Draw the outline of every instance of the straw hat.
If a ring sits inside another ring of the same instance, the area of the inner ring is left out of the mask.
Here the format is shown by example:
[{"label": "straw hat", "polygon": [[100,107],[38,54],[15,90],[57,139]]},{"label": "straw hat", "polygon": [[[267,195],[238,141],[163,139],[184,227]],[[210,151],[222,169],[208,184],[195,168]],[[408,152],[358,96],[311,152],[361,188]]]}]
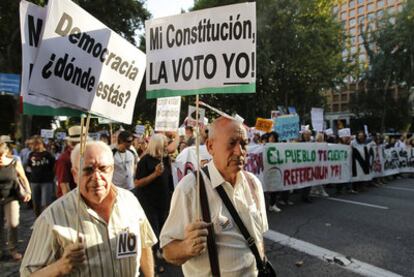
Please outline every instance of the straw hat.
[{"label": "straw hat", "polygon": [[[68,129],[68,136],[66,136],[66,140],[72,142],[80,142],[81,128],[81,126],[77,125],[73,126]],[[88,138],[87,136],[87,140],[90,140],[89,136]],[[85,130],[84,131],[85,133]]]},{"label": "straw hat", "polygon": [[14,141],[10,139],[12,138],[8,135],[1,135],[0,138],[0,142],[3,143],[7,143],[12,142]]}]

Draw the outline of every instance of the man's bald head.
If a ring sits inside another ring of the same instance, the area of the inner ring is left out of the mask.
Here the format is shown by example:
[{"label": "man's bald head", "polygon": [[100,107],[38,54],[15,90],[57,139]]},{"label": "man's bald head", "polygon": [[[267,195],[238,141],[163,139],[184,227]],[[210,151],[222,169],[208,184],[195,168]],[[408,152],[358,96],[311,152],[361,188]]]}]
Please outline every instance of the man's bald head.
[{"label": "man's bald head", "polygon": [[213,121],[210,126],[208,133],[208,139],[212,139],[216,138],[217,134],[225,131],[229,129],[230,127],[234,127],[238,129],[242,132],[246,132],[245,131],[241,123],[233,119],[228,118],[222,116]]}]

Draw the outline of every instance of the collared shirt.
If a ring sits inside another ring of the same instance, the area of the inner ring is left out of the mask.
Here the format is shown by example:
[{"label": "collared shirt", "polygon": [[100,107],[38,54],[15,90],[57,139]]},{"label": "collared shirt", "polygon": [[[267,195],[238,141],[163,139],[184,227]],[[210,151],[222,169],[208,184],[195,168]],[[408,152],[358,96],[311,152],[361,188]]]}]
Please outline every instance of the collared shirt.
[{"label": "collared shirt", "polygon": [[[43,212],[35,222],[34,229],[20,268],[21,276],[26,276],[56,261],[62,256],[64,249],[68,244],[76,242],[76,232],[77,219],[80,218],[80,232],[84,239],[86,258],[85,265],[75,270],[70,276],[138,276],[142,247],[149,247],[155,244],[157,240],[142,208],[132,192],[113,186],[117,193],[108,224],[81,199],[79,217],[76,206],[78,187],[56,201]],[[117,259],[117,240],[120,234],[125,233],[136,238],[137,246],[137,252],[134,256]]]},{"label": "collared shirt", "polygon": [[127,150],[123,152],[118,151],[114,149],[114,166],[113,183],[117,186],[125,189],[130,190],[134,188],[134,184],[135,162],[135,156],[131,150]]},{"label": "collared shirt", "polygon": [[[215,166],[213,161],[209,161],[208,166],[211,182],[205,176],[206,191],[212,220],[214,224],[215,236],[218,252],[221,276],[257,276],[257,272],[255,258],[233,219],[215,189],[218,186],[222,184],[244,224],[255,241],[260,251],[263,246],[263,233],[268,230],[268,226],[263,191],[260,182],[254,175],[247,173],[254,181],[257,204],[247,181],[242,172],[238,172],[236,183],[234,187],[229,183],[225,181]],[[178,184],[173,194],[170,213],[165,223],[160,236],[161,248],[174,240],[184,240],[184,228],[201,216],[196,215],[197,207],[196,199],[198,199],[196,181],[194,174],[188,174]],[[212,276],[207,251],[197,257],[192,258],[183,264],[182,268],[185,276]]]}]

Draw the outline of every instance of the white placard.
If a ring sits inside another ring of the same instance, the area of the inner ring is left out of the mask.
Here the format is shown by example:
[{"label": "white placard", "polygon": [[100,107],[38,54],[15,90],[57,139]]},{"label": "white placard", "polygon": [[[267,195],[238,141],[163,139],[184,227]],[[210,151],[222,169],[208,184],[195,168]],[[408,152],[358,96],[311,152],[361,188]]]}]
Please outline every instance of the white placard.
[{"label": "white placard", "polygon": [[113,120],[130,124],[132,120],[135,102],[143,76],[146,64],[145,54],[74,3],[68,0],[50,0],[47,7],[47,14],[45,27],[38,55],[33,70],[29,85],[29,92],[58,102],[72,105],[86,111],[100,115]]},{"label": "white placard", "polygon": [[33,114],[34,113],[31,105],[42,107],[58,108],[63,107],[72,107],[69,105],[61,105],[55,101],[42,97],[35,96],[28,93],[28,89],[31,71],[32,71],[37,56],[41,41],[41,39],[45,24],[46,12],[46,8],[41,7],[29,2],[22,0],[20,3],[19,14],[20,12],[20,24],[22,47],[22,63],[21,86],[21,95],[23,99],[25,113]]},{"label": "white placard", "polygon": [[40,134],[42,138],[53,138],[54,136],[54,130],[52,129],[41,129],[41,134]]},{"label": "white placard", "polygon": [[246,93],[255,92],[256,66],[256,4],[253,2],[224,6],[150,20],[145,22],[146,34],[147,68],[146,82],[147,92],[147,98],[152,98],[181,95],[186,95],[206,93]]},{"label": "white placard", "polygon": [[66,133],[64,132],[57,132],[56,135],[56,139],[60,140],[64,140],[66,137]]},{"label": "white placard", "polygon": [[313,129],[318,132],[322,132],[324,128],[324,110],[321,108],[312,108],[311,111],[311,117]]},{"label": "white placard", "polygon": [[157,107],[155,123],[155,131],[177,131],[179,124],[180,111],[181,103],[181,96],[171,97],[161,98],[157,99]]},{"label": "white placard", "polygon": [[[189,105],[188,108],[188,112],[187,121],[186,125],[189,126],[195,127],[197,125],[196,116],[196,107],[191,105]],[[202,125],[204,124],[205,120],[205,109],[201,108],[199,108],[199,124]]]},{"label": "white placard", "polygon": [[145,126],[143,125],[136,125],[135,130],[135,134],[139,135],[143,135],[145,132]]}]

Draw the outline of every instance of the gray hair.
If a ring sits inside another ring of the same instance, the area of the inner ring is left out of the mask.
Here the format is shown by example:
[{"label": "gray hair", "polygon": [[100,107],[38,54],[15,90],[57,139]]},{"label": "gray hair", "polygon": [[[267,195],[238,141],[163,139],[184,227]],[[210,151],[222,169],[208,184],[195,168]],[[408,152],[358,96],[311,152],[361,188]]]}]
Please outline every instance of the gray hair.
[{"label": "gray hair", "polygon": [[154,134],[150,139],[150,141],[149,141],[146,153],[153,157],[158,158],[160,158],[164,156],[164,143],[169,141],[168,140],[167,137],[163,134]]},{"label": "gray hair", "polygon": [[[88,148],[93,147],[98,147],[103,150],[103,151],[107,156],[110,163],[110,164],[114,164],[114,160],[112,151],[110,147],[105,143],[101,141],[87,141],[85,147],[85,152]],[[74,148],[71,153],[71,158],[72,168],[78,168],[79,159],[80,151],[80,144],[77,144]]]}]

